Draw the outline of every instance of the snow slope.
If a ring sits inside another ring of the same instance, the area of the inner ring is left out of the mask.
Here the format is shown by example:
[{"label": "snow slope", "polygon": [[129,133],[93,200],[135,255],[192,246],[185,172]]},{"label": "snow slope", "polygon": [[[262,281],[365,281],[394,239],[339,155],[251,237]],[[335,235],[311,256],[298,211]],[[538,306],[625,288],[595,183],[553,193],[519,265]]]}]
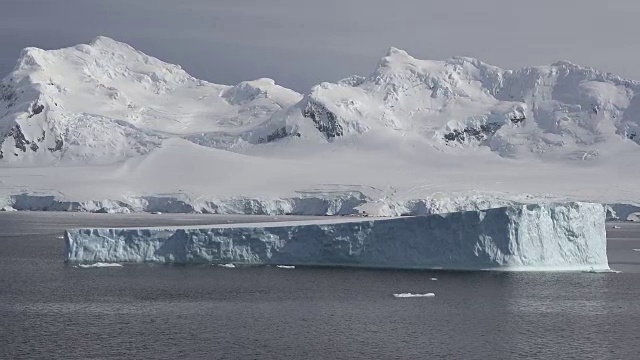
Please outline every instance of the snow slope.
[{"label": "snow slope", "polygon": [[607,262],[604,210],[600,204],[567,203],[563,204],[517,206],[478,211],[425,216],[382,219],[338,219],[314,221],[254,224],[215,225],[208,227],[160,228],[77,229],[65,232],[67,262],[130,262],[246,264],[338,265],[397,268],[418,268],[468,270],[487,269],[512,270],[604,270],[609,268]]},{"label": "snow slope", "polygon": [[167,64],[113,40],[101,36],[89,44],[58,50],[24,49],[15,70],[0,82],[0,206],[23,210],[142,211],[278,214],[351,214],[364,211],[370,214],[390,216],[484,209],[518,203],[574,201],[640,205],[637,131],[640,115],[640,83],[566,62],[517,70],[503,70],[470,58],[455,58],[444,61],[421,61],[393,47],[368,77],[353,76],[334,84],[320,83],[303,96],[274,84],[272,80],[261,79],[232,86],[212,84],[192,77],[175,65]]}]

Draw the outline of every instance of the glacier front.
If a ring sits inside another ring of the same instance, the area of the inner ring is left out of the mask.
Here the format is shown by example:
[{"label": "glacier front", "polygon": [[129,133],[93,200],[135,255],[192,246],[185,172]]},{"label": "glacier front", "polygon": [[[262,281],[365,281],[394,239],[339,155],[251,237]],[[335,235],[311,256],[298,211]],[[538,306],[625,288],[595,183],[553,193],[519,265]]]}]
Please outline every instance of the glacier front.
[{"label": "glacier front", "polygon": [[308,265],[467,270],[537,270],[558,271],[609,270],[606,249],[605,212],[602,205],[589,203],[569,202],[571,203],[519,205],[483,210],[421,216],[386,218],[339,218],[322,220],[269,223],[156,228],[115,228],[73,229],[66,231],[66,261],[75,263],[100,262],[125,262],[243,264],[251,265],[268,264]]}]

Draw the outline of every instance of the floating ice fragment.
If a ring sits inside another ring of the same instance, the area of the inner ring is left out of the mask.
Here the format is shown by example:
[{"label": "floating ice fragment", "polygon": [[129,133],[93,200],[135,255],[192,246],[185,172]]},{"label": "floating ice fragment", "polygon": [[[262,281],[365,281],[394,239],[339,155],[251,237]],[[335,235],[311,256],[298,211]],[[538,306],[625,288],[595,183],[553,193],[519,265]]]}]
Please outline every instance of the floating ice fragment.
[{"label": "floating ice fragment", "polygon": [[621,271],[614,270],[610,269],[593,269],[584,271],[582,272],[586,273],[620,273]]},{"label": "floating ice fragment", "polygon": [[220,267],[229,268],[235,268],[236,266],[234,264],[230,263],[226,264],[216,264]]},{"label": "floating ice fragment", "polygon": [[281,265],[277,265],[277,268],[286,269],[295,269],[295,266]]},{"label": "floating ice fragment", "polygon": [[622,227],[615,225],[612,227],[615,229],[619,229]]},{"label": "floating ice fragment", "polygon": [[640,249],[632,249],[632,251],[639,252],[640,252]]},{"label": "floating ice fragment", "polygon": [[430,279],[433,281],[437,281],[438,279],[434,277]]},{"label": "floating ice fragment", "polygon": [[123,265],[116,263],[107,263],[97,262],[99,263],[89,264],[79,264],[75,267],[80,268],[94,268],[113,267],[122,267]]},{"label": "floating ice fragment", "polygon": [[396,298],[406,298],[425,297],[435,297],[435,294],[433,293],[416,294],[412,293],[398,293],[392,295]]}]

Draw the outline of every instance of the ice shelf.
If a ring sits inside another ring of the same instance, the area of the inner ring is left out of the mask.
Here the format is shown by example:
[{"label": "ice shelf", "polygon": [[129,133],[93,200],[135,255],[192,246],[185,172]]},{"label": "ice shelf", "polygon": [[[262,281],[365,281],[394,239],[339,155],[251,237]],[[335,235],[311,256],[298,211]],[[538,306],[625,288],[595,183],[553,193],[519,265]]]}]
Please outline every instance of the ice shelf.
[{"label": "ice shelf", "polygon": [[473,270],[541,271],[577,271],[609,269],[606,251],[605,212],[601,204],[571,202],[551,204],[517,205],[492,209],[420,216],[385,218],[354,218],[338,217],[327,220],[158,228],[113,228],[73,229],[66,231],[66,261],[75,263],[118,262],[245,264],[353,266],[363,267]]}]

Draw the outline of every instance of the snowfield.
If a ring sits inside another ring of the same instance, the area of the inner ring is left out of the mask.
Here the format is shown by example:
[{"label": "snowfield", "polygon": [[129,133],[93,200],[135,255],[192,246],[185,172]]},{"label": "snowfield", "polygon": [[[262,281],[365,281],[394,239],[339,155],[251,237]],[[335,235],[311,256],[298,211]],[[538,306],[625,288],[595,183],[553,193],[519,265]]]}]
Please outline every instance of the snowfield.
[{"label": "snowfield", "polygon": [[530,271],[559,270],[596,271],[609,269],[606,252],[605,213],[602,205],[585,203],[566,203],[547,205],[523,205],[484,210],[414,217],[381,218],[373,219],[351,218],[311,221],[160,228],[76,229],[66,231],[66,260],[70,262],[123,262],[190,263],[243,264],[353,266],[391,268]]},{"label": "snowfield", "polygon": [[1,209],[112,212],[180,212],[246,214],[350,215],[364,212],[374,216],[420,215],[549,202],[582,201],[610,204],[620,220],[640,210],[639,165],[640,83],[566,62],[508,71],[468,58],[455,58],[443,61],[420,60],[392,47],[368,76],[353,76],[335,83],[321,83],[302,95],[279,86],[271,79],[249,80],[233,86],[214,84],[194,78],[176,65],[168,64],[112,39],[100,37],[89,43],[58,50],[24,49],[13,72],[0,81],[0,205]]}]

